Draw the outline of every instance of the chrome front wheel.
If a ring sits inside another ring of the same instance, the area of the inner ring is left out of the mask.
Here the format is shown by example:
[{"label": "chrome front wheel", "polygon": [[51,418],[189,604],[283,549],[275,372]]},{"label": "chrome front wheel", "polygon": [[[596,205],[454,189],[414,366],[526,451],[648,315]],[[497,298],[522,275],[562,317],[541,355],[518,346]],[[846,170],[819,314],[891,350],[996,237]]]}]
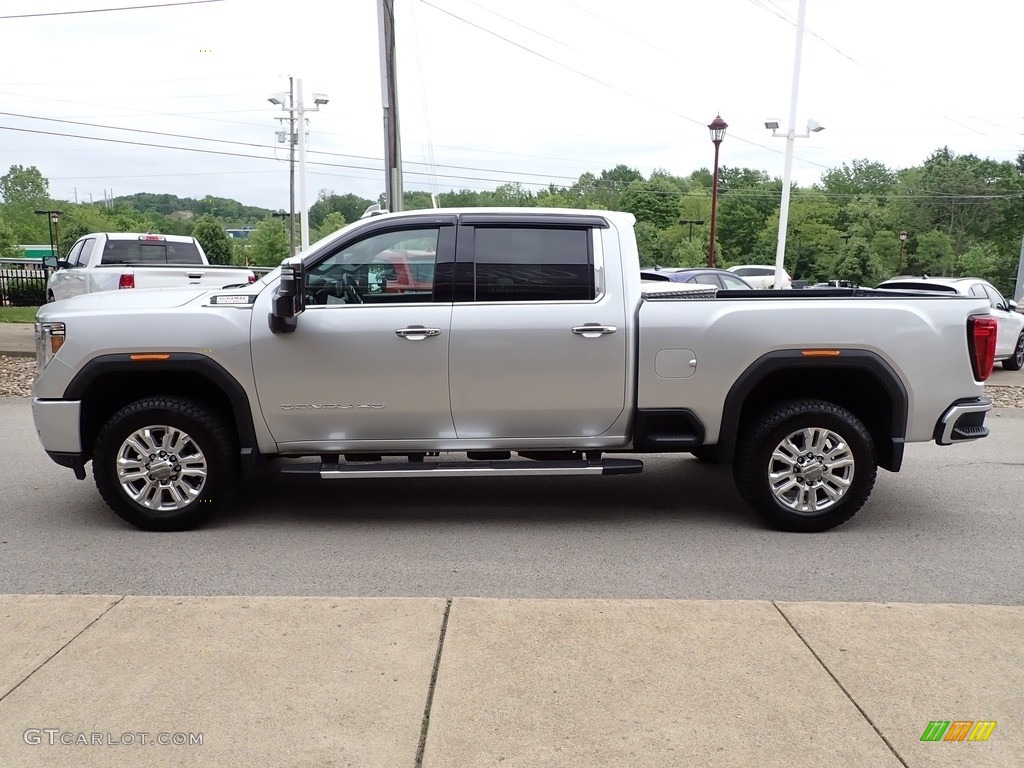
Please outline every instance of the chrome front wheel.
[{"label": "chrome front wheel", "polygon": [[125,406],[111,416],[98,434],[93,457],[93,471],[98,490],[114,512],[131,524],[144,530],[177,531],[193,528],[205,522],[229,500],[239,465],[237,443],[226,422],[206,404],[173,397],[148,397]]},{"label": "chrome front wheel", "polygon": [[186,431],[167,425],[154,425],[141,428],[131,433],[122,443],[117,453],[117,468],[118,482],[126,495],[141,506],[158,511],[172,511],[184,508],[200,497],[206,482],[208,467],[206,456],[193,438]]}]

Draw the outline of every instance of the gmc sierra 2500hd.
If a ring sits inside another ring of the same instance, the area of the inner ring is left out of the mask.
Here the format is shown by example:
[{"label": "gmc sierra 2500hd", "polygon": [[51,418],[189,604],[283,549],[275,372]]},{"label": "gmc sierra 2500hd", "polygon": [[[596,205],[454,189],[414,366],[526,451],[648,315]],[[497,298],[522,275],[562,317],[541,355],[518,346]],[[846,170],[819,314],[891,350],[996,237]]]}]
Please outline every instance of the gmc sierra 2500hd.
[{"label": "gmc sierra 2500hd", "polygon": [[[898,472],[907,441],[934,441],[945,446],[986,436],[983,384],[992,367],[996,326],[985,299],[853,289],[790,291],[645,290],[630,213],[544,209],[470,209],[387,214],[359,221],[315,244],[251,286],[226,290],[172,289],[84,296],[41,307],[36,319],[39,375],[32,400],[36,429],[49,456],[82,479],[90,459],[99,491],[112,509],[132,525],[151,530],[186,530],[209,519],[241,479],[263,472],[270,457],[316,457],[312,463],[285,462],[282,471],[332,479],[630,473],[642,471],[644,452],[690,452],[705,460],[730,463],[741,496],[774,527],[794,531],[824,531],[847,520],[867,501],[879,467]],[[420,264],[416,284],[390,291],[392,266],[401,254],[433,254],[432,270]]]}]

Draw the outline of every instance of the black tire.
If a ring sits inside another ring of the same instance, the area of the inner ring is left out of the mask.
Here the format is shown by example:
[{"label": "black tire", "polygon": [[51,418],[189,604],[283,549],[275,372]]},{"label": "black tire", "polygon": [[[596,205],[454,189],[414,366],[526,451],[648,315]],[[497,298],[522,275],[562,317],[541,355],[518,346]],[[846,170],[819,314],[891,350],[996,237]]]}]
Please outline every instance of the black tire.
[{"label": "black tire", "polygon": [[716,464],[720,463],[718,457],[716,446],[700,446],[690,451],[691,455],[701,463],[710,464]]},{"label": "black tire", "polygon": [[51,303],[55,301],[55,297],[52,291],[48,291],[47,296],[47,303]]},{"label": "black tire", "polygon": [[[125,521],[141,529],[151,531],[180,531],[192,529],[204,523],[229,500],[236,480],[238,464],[235,442],[223,422],[204,406],[190,400],[172,397],[150,397],[129,404],[110,417],[98,435],[93,456],[93,474],[99,492],[110,508]],[[153,451],[146,457],[143,447]]]},{"label": "black tire", "polygon": [[1012,371],[1017,371],[1024,367],[1024,333],[1023,331],[1017,340],[1014,353],[1011,357],[1002,361],[1002,365],[1004,369]]},{"label": "black tire", "polygon": [[[877,458],[870,433],[856,416],[835,404],[818,400],[796,400],[775,405],[752,422],[749,434],[740,439],[734,467],[734,478],[741,496],[770,525],[779,530],[794,532],[819,532],[834,528],[852,517],[864,504],[872,490],[877,471]],[[782,456],[794,455],[793,462],[772,457],[778,448]],[[774,486],[769,477],[772,471],[781,476]]]}]

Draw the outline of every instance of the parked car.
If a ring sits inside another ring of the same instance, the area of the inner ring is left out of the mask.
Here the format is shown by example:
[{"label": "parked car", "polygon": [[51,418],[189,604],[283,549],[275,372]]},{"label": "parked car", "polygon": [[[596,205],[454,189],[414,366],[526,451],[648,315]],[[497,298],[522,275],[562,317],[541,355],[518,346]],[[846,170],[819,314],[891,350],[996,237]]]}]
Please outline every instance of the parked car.
[{"label": "parked car", "polygon": [[[729,271],[742,277],[750,283],[755,289],[771,289],[775,287],[775,267],[763,265],[739,265],[728,268]],[[792,277],[783,269],[782,274],[782,283],[779,287],[785,289],[792,288]]]},{"label": "parked car", "polygon": [[726,270],[707,268],[669,268],[655,267],[641,269],[641,279],[649,281],[669,281],[679,283],[704,284],[720,289],[733,290],[749,290],[754,287],[747,281],[733,273]]},{"label": "parked car", "polygon": [[51,302],[84,294],[118,290],[192,286],[215,288],[255,282],[256,277],[252,269],[223,265],[210,265],[199,241],[189,236],[161,235],[149,233],[92,233],[79,238],[70,250],[66,260],[59,260],[51,256],[44,259],[45,265],[55,271],[50,275],[46,289],[46,299]]},{"label": "parked car", "polygon": [[1016,371],[1024,367],[1024,314],[1018,313],[1016,302],[1004,298],[997,289],[988,282],[979,278],[964,278],[920,277],[907,276],[893,278],[878,285],[879,289],[920,290],[941,293],[951,293],[987,299],[991,307],[991,313],[998,323],[995,360],[1000,361],[1006,370]]}]

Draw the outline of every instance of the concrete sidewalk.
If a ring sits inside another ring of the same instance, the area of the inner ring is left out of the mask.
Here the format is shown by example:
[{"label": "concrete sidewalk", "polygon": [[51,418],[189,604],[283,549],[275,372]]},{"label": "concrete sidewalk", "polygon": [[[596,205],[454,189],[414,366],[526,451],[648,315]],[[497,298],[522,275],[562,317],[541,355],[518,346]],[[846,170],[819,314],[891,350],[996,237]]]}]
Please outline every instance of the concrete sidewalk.
[{"label": "concrete sidewalk", "polygon": [[33,323],[0,323],[0,355],[19,356],[35,356],[34,327]]},{"label": "concrete sidewalk", "polygon": [[[736,766],[1007,766],[1024,766],[1024,612],[1022,607],[838,603],[453,599],[54,596],[0,595],[0,762],[1,766],[380,766],[384,767],[571,766]],[[996,721],[987,741],[920,741],[924,730],[933,721]]]}]

